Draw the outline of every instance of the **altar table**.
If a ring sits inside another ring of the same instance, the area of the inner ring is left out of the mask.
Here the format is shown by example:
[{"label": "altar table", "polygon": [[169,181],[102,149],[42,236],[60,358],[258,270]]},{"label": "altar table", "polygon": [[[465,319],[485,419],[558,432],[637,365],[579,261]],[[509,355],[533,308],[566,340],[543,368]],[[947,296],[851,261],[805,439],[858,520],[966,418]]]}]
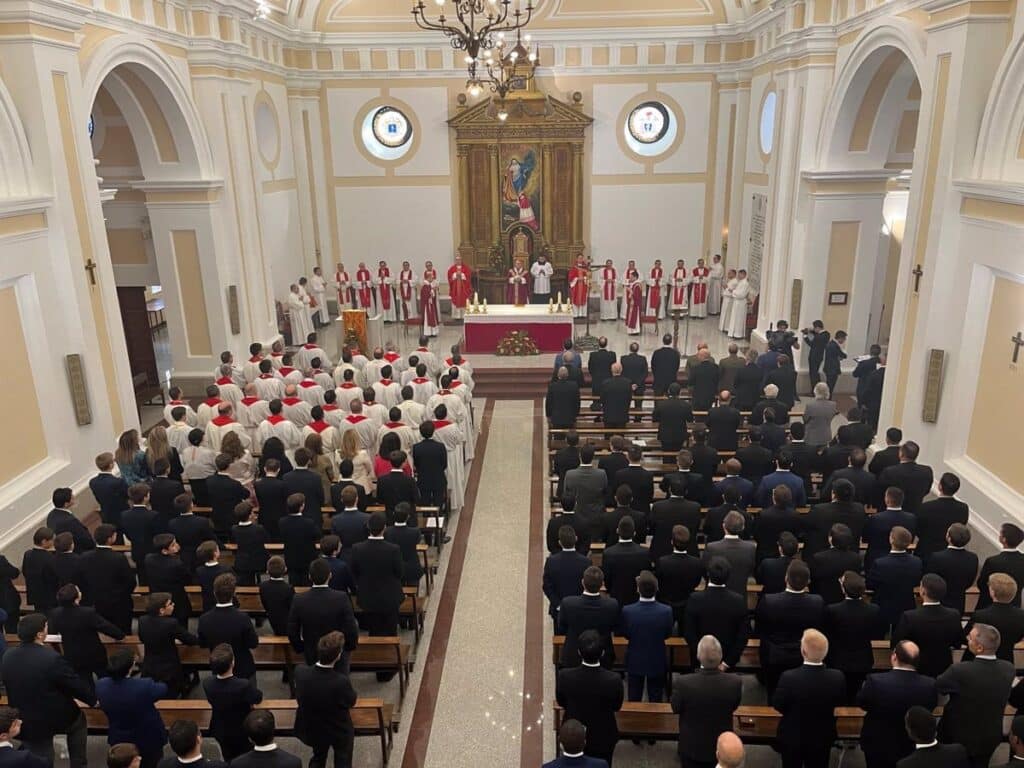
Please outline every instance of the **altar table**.
[{"label": "altar table", "polygon": [[570,313],[549,313],[547,303],[523,306],[505,305],[489,305],[486,313],[470,313],[468,306],[464,318],[465,352],[473,354],[495,354],[500,341],[512,330],[525,330],[534,341],[541,352],[557,352],[562,350],[564,341],[574,336],[573,319]]}]

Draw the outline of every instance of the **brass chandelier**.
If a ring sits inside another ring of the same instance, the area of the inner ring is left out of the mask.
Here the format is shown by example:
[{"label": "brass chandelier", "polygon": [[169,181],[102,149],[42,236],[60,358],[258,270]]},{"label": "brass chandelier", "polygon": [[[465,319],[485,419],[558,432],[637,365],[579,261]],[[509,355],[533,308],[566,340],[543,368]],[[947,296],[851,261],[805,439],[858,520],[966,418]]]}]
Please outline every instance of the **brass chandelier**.
[{"label": "brass chandelier", "polygon": [[[426,30],[440,31],[448,38],[453,49],[465,52],[464,60],[468,70],[467,90],[470,96],[477,97],[487,88],[502,100],[512,91],[525,89],[534,76],[538,60],[537,50],[529,48],[530,34],[522,36],[522,30],[530,22],[534,9],[533,0],[527,0],[524,9],[517,0],[512,10],[512,0],[452,0],[456,19],[452,19],[445,15],[446,0],[436,0],[439,12],[436,20],[427,17],[425,1],[417,0],[412,12],[417,25]],[[514,45],[507,35],[515,32]]]}]

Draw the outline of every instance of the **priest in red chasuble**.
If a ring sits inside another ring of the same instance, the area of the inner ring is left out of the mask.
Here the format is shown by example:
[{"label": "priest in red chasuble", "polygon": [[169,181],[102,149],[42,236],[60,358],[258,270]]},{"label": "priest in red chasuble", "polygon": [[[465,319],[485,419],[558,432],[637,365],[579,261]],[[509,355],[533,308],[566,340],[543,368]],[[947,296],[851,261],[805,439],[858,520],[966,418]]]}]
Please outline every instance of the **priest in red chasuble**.
[{"label": "priest in red chasuble", "polygon": [[463,264],[461,256],[456,254],[453,265],[447,270],[447,278],[449,285],[449,291],[452,307],[452,318],[457,319],[463,318],[466,305],[472,292],[471,283],[471,271],[468,266]]},{"label": "priest in red chasuble", "polygon": [[568,272],[568,283],[573,317],[586,317],[590,285],[590,277],[589,262],[581,255],[576,258],[575,266]]},{"label": "priest in red chasuble", "polygon": [[529,274],[525,268],[522,258],[516,258],[512,269],[508,270],[508,284],[506,290],[506,303],[518,306],[524,305],[528,302],[529,290]]}]

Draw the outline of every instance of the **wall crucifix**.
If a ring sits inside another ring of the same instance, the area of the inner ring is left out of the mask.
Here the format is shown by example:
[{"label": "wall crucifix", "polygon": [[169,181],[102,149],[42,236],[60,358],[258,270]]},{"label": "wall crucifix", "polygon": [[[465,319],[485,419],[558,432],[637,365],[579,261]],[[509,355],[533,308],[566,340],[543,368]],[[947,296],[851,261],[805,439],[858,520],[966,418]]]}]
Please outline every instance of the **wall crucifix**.
[{"label": "wall crucifix", "polygon": [[1014,364],[1018,363],[1018,358],[1021,347],[1024,346],[1024,336],[1021,331],[1018,331],[1016,335],[1010,339],[1014,346],[1012,357],[1012,361]]},{"label": "wall crucifix", "polygon": [[919,290],[921,277],[923,276],[924,272],[920,264],[917,264],[911,274],[914,275],[915,281],[914,288],[914,292],[918,294]]}]

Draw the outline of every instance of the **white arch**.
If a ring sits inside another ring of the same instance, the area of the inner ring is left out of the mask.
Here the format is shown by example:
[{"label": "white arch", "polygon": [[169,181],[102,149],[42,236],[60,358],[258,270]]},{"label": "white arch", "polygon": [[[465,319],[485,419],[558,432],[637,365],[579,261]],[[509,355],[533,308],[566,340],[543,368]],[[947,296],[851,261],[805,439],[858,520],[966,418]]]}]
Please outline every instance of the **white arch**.
[{"label": "white arch", "polygon": [[19,115],[12,98],[4,83],[0,79],[0,198],[13,198],[30,196],[32,189],[32,161],[30,147]]},{"label": "white arch", "polygon": [[[995,75],[983,115],[977,143],[973,173],[975,178],[998,180],[1006,178],[1008,166],[1021,163],[1017,156],[1018,145],[1024,126],[1024,37],[1018,37],[1014,45],[1007,50]],[[1018,175],[1010,171],[1010,176]]]},{"label": "white arch", "polygon": [[[924,31],[911,21],[897,17],[886,17],[876,26],[866,30],[857,41],[835,79],[818,138],[816,157],[818,170],[845,170],[834,167],[837,159],[831,156],[832,141],[852,86],[865,63],[881,49],[889,47],[902,51],[910,62],[923,88],[921,74],[925,69],[925,53],[926,39]],[[922,103],[926,97],[922,93]]]},{"label": "white arch", "polygon": [[181,168],[180,172],[193,179],[217,179],[210,145],[187,84],[165,54],[149,41],[139,35],[127,34],[112,37],[100,43],[85,65],[83,73],[83,89],[90,105],[94,102],[100,86],[106,77],[116,68],[122,65],[137,65],[148,71],[143,78],[156,96],[161,86],[174,102],[174,112],[164,109],[164,113],[182,157],[183,164],[190,153],[194,168]]}]

